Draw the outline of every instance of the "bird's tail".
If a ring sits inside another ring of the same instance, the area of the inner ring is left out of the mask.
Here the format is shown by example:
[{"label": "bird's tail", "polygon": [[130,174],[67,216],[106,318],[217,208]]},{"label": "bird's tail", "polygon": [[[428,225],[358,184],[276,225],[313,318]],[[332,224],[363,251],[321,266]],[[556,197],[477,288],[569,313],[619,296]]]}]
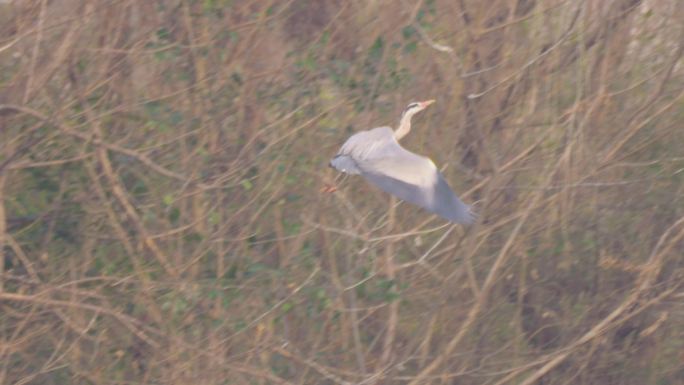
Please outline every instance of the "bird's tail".
[{"label": "bird's tail", "polygon": [[361,172],[356,163],[349,155],[338,154],[330,161],[329,166],[334,168],[342,172],[350,174],[360,174]]}]

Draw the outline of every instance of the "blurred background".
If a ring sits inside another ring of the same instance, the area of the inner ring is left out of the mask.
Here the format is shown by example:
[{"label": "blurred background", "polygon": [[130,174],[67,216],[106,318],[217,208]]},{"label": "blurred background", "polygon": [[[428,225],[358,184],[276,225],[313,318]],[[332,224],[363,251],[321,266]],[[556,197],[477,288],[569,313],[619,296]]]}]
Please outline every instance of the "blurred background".
[{"label": "blurred background", "polygon": [[[684,378],[684,8],[679,0],[286,0],[25,0],[0,3],[0,384],[683,384]],[[436,98],[436,103],[414,118],[414,131],[401,142],[406,148],[431,157],[464,201],[475,205],[480,220],[472,227],[453,226],[421,209],[399,202],[354,176],[339,180],[327,163],[351,133],[383,125],[395,125],[408,102]],[[324,194],[321,188],[336,182],[339,191]]]}]

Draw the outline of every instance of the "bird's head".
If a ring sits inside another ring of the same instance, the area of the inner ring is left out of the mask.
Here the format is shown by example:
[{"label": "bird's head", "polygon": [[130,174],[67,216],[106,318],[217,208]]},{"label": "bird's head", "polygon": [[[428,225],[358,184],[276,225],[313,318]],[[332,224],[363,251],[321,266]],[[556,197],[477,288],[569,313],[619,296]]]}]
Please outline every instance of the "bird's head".
[{"label": "bird's head", "polygon": [[418,112],[422,111],[430,105],[436,101],[434,100],[426,100],[428,101],[417,102],[413,102],[408,105],[405,109],[402,114],[402,116],[411,116]]}]

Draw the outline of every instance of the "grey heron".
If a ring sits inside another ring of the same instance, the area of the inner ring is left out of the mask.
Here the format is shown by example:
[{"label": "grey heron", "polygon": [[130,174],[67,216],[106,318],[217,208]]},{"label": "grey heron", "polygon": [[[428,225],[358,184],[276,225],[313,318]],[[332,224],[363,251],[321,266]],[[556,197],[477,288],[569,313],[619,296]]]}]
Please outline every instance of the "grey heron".
[{"label": "grey heron", "polygon": [[434,100],[410,103],[403,112],[397,130],[384,126],[356,133],[349,138],[330,162],[330,166],[346,174],[362,175],[367,181],[388,193],[394,195],[403,200],[412,203],[455,223],[466,224],[472,223],[475,217],[470,208],[456,196],[441,173],[429,158],[418,155],[403,148],[398,141],[410,132],[412,116],[421,111],[434,102]]}]

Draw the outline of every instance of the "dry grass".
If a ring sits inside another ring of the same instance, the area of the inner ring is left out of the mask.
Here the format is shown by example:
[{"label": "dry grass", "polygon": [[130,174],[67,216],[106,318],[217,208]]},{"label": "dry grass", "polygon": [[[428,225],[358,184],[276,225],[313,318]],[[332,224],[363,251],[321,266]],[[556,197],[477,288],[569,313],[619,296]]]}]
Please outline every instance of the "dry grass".
[{"label": "dry grass", "polygon": [[[0,383],[17,384],[395,384],[675,384],[684,382],[684,43],[684,11],[676,0],[563,0],[239,1],[26,0],[0,4],[0,274]],[[396,122],[400,110],[410,101],[431,98],[438,102],[414,120],[415,130],[404,142],[408,148],[431,156],[467,202],[475,202],[480,218],[475,227],[451,227],[420,209],[394,201],[357,178],[346,178],[333,195],[319,192],[337,176],[325,165],[351,132]]]}]

